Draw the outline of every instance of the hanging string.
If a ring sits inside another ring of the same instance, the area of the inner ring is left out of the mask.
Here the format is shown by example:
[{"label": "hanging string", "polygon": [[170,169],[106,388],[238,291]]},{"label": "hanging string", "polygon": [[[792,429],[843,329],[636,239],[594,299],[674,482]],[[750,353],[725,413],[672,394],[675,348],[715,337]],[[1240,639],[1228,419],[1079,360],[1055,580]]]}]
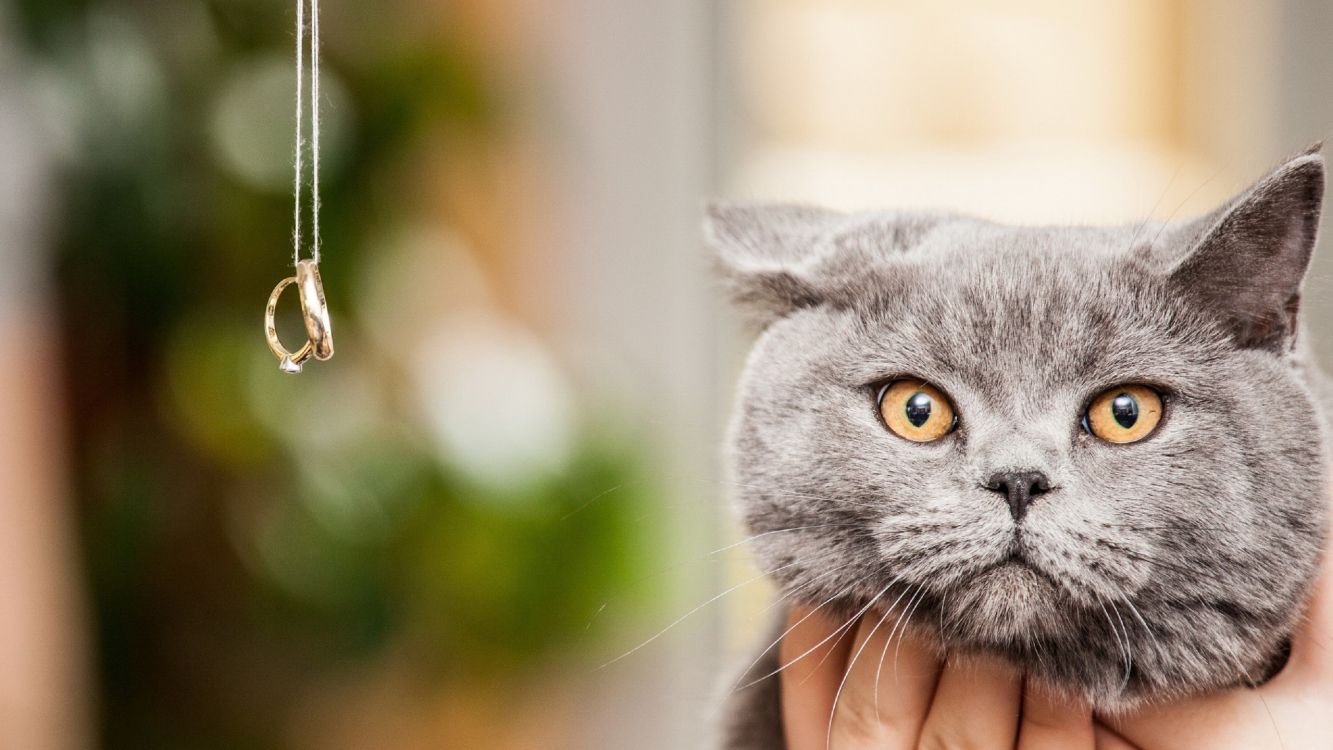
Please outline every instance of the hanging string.
[{"label": "hanging string", "polygon": [[[319,0],[309,0],[309,27],[307,31],[306,0],[296,0],[296,81],[292,248],[295,273],[281,280],[272,291],[265,309],[265,334],[270,351],[278,358],[280,370],[289,373],[300,373],[307,359],[327,360],[333,356],[332,331],[318,266],[321,253],[320,222],[320,67]],[[278,337],[275,315],[279,300],[285,289],[293,285],[298,289],[307,336],[306,342],[294,352],[287,349]],[[305,90],[307,54],[306,37],[309,33],[310,112],[309,141],[311,171],[310,192],[309,260],[302,260],[304,240],[302,231],[304,162],[307,145],[305,138]]]},{"label": "hanging string", "polygon": [[[321,246],[319,219],[320,207],[319,179],[320,157],[320,69],[319,0],[310,0],[310,98],[311,204],[311,237],[310,254],[315,263],[319,263]],[[296,123],[295,127],[293,249],[294,264],[300,261],[302,250],[302,204],[303,160],[306,143],[304,137],[304,91],[306,52],[305,43],[306,35],[305,0],[296,0]]]},{"label": "hanging string", "polygon": [[319,0],[310,0],[311,4],[311,111],[312,213],[312,257],[317,265],[320,259],[321,244],[319,218],[320,208],[320,63]]}]

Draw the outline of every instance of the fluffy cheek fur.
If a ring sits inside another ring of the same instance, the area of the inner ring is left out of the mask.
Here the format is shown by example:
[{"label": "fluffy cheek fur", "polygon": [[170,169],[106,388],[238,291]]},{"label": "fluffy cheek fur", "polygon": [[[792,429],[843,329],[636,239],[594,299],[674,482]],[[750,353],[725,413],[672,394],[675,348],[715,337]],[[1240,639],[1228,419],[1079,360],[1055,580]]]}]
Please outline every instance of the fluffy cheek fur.
[{"label": "fluffy cheek fur", "polygon": [[[773,328],[753,353],[732,437],[741,516],[757,540],[754,548],[789,597],[849,616],[871,604],[873,612],[894,604],[945,651],[986,651],[1009,659],[1058,688],[1085,696],[1103,711],[1125,708],[1145,700],[1262,680],[1293,626],[1323,538],[1324,470],[1315,408],[1290,372],[1271,357],[1240,353],[1198,371],[1196,387],[1169,404],[1167,420],[1150,440],[1129,446],[1111,446],[1084,434],[1060,414],[1077,412],[1075,397],[1053,391],[1045,400],[1051,420],[968,412],[958,433],[934,445],[910,445],[884,431],[864,390],[838,378],[827,353],[809,341],[835,342],[847,336],[848,320],[812,313]],[[1008,460],[1043,460],[1056,488],[1033,504],[1019,532],[1003,501],[979,486],[985,468]]]}]

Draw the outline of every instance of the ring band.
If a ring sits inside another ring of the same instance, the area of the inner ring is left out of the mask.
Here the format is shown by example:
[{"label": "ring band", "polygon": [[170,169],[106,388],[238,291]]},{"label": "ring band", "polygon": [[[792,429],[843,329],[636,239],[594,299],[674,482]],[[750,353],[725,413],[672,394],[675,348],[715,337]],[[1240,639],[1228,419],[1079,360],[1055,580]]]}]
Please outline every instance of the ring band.
[{"label": "ring band", "polygon": [[[317,264],[312,260],[302,260],[297,263],[295,276],[286,278],[279,282],[271,294],[266,307],[265,320],[266,338],[270,349],[280,362],[280,369],[292,374],[301,372],[305,361],[311,357],[321,361],[328,360],[333,354],[331,325]],[[297,284],[307,336],[306,342],[295,352],[288,351],[282,344],[277,333],[275,317],[278,302],[285,289],[291,284]]]}]

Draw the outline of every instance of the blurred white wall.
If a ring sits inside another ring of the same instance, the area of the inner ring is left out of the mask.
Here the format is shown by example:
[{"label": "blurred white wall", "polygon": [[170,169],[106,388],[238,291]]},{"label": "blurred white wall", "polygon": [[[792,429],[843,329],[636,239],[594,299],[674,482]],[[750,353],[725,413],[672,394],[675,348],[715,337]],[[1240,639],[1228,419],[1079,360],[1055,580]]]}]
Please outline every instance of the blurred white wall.
[{"label": "blurred white wall", "polygon": [[[662,442],[654,448],[667,477],[670,525],[664,529],[671,570],[648,583],[664,598],[663,615],[630,637],[638,643],[712,595],[721,577],[720,566],[705,556],[721,536],[718,521],[724,493],[715,480],[726,376],[719,365],[721,312],[699,239],[702,199],[713,192],[712,83],[716,71],[714,5],[706,0],[576,0],[536,10],[539,46],[535,61],[544,105],[534,115],[535,139],[545,153],[546,181],[557,198],[526,258],[535,295],[547,295],[548,324],[586,383],[605,383],[606,398],[633,400],[627,405]],[[719,608],[706,607],[636,653],[600,671],[588,706],[586,748],[673,749],[702,746],[717,670]]]},{"label": "blurred white wall", "polygon": [[[1273,38],[1275,52],[1272,57],[1277,87],[1277,106],[1268,114],[1273,120],[1270,150],[1279,150],[1300,144],[1333,137],[1333,31],[1333,4],[1323,0],[1286,0],[1280,4],[1276,25],[1279,31]],[[1321,239],[1307,283],[1303,304],[1325,370],[1333,373],[1333,298],[1333,199],[1326,191]],[[1324,154],[1333,160],[1333,143],[1326,143]]]}]

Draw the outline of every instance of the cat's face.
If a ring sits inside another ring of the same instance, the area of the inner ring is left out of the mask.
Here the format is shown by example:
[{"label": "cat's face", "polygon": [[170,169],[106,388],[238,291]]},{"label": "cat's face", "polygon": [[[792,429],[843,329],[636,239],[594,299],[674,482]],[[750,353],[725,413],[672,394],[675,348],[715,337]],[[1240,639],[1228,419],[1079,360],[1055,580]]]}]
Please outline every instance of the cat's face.
[{"label": "cat's face", "polygon": [[1297,289],[1309,258],[1323,173],[1319,156],[1295,160],[1239,200],[1198,223],[1113,230],[1012,228],[948,217],[841,216],[805,209],[740,209],[715,214],[713,232],[738,298],[767,324],[747,364],[732,434],[732,467],[739,506],[761,560],[789,597],[850,616],[865,607],[877,614],[893,603],[944,648],[997,652],[1103,708],[1262,679],[1299,613],[1322,545],[1326,502],[1321,424],[1293,345]]}]

